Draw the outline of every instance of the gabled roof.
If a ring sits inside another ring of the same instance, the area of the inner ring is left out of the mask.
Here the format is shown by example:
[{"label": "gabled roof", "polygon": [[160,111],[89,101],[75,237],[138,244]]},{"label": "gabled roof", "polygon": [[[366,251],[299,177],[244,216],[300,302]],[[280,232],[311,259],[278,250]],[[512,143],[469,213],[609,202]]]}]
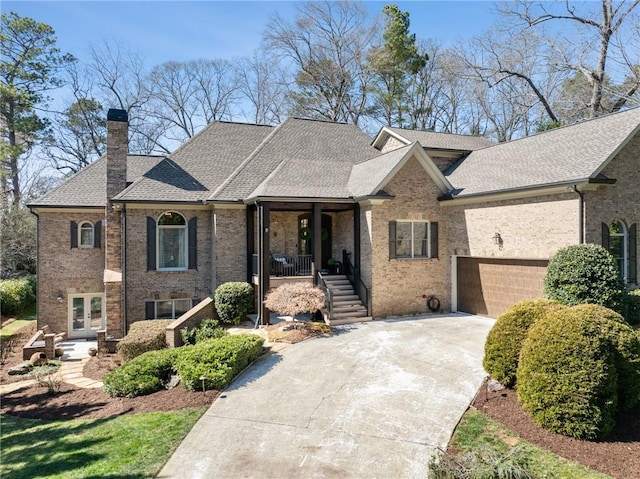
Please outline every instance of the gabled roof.
[{"label": "gabled roof", "polygon": [[137,179],[136,182],[119,195],[117,199],[127,201],[143,201],[170,202],[183,201],[190,202],[207,200],[215,189],[222,185],[225,181],[264,139],[274,129],[270,126],[214,121],[179,148],[164,162]]},{"label": "gabled roof", "polygon": [[[28,206],[35,207],[106,207],[106,157],[104,156],[77,173],[61,182],[58,186],[33,202]],[[132,182],[163,160],[164,156],[140,155],[127,155],[127,181]]]},{"label": "gabled roof", "polygon": [[499,144],[473,152],[450,169],[445,175],[456,190],[456,197],[484,194],[589,179],[596,179],[609,162],[640,129],[640,108],[634,108],[623,112],[612,114],[505,143]]},{"label": "gabled roof", "polygon": [[448,193],[452,187],[418,142],[410,145],[391,151],[370,160],[354,165],[348,183],[348,187],[351,195],[356,198],[375,195],[384,188],[387,184],[410,158],[415,157],[425,169],[442,193]]},{"label": "gabled roof", "polygon": [[418,142],[427,150],[432,149],[462,151],[473,151],[491,146],[495,143],[486,138],[477,136],[445,133],[407,129],[394,127],[384,127],[380,131],[373,142],[374,146],[379,144],[383,138],[390,135],[402,141],[407,144]]},{"label": "gabled roof", "polygon": [[[317,187],[317,192],[328,187],[334,192],[339,191],[342,186],[346,186],[352,165],[365,161],[381,153],[370,145],[370,138],[356,126],[345,124],[325,121],[290,118],[276,128],[272,132],[238,168],[225,184],[213,193],[209,199],[219,201],[238,201],[259,196],[258,193],[271,192],[270,196],[307,197]],[[278,169],[281,175],[287,175],[288,181],[283,180],[274,172]],[[317,175],[308,174],[316,167]],[[277,191],[287,195],[273,194]],[[324,169],[320,164],[327,165]]]}]

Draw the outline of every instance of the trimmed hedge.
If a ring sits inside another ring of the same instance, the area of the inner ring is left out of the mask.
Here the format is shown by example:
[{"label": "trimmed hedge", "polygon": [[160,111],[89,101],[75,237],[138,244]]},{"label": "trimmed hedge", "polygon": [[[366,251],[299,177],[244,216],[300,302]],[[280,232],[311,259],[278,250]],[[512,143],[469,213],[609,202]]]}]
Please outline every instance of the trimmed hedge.
[{"label": "trimmed hedge", "polygon": [[181,350],[175,348],[156,351],[152,351],[144,353],[105,375],[103,379],[103,388],[108,395],[118,397],[135,397],[152,393],[163,389],[166,385],[173,370],[173,366]]},{"label": "trimmed hedge", "polygon": [[262,353],[263,338],[252,334],[244,334],[224,337],[205,341],[192,346],[182,348],[182,352],[178,358],[176,368],[182,382],[188,390],[196,391],[203,389],[203,382],[200,378],[205,376],[204,389],[224,389],[231,381],[237,375]]},{"label": "trimmed hedge", "polygon": [[228,333],[225,329],[219,326],[219,321],[214,319],[204,319],[198,326],[185,328],[180,331],[182,339],[185,345],[192,345],[211,339],[225,337]]},{"label": "trimmed hedge", "polygon": [[542,299],[525,300],[515,304],[499,317],[489,333],[485,345],[485,352],[483,362],[483,367],[492,378],[507,386],[512,387],[516,382],[516,374],[521,347],[532,325],[547,314],[552,314],[566,307],[553,301]]},{"label": "trimmed hedge", "polygon": [[254,300],[254,292],[253,288],[249,283],[243,282],[226,282],[216,289],[214,296],[215,307],[219,317],[223,323],[238,325],[253,308]]},{"label": "trimmed hedge", "polygon": [[631,324],[636,325],[640,324],[640,289],[636,289],[629,292],[627,296],[627,313],[626,318],[630,325]]},{"label": "trimmed hedge", "polygon": [[532,326],[522,348],[517,373],[518,397],[523,406],[540,426],[555,432],[582,439],[592,439],[605,436],[613,430],[615,424],[614,420],[619,404],[626,408],[637,404],[640,391],[640,342],[632,329],[626,325],[620,315],[596,305],[580,305],[543,317]]},{"label": "trimmed hedge", "polygon": [[173,320],[146,320],[144,321],[138,321],[131,324],[128,334],[118,343],[117,350],[123,361],[129,361],[146,352],[167,348],[166,337],[166,328]]},{"label": "trimmed hedge", "polygon": [[593,244],[581,244],[566,247],[559,250],[550,260],[544,282],[544,295],[548,298],[569,306],[586,303],[597,304],[604,306],[625,315],[626,303],[626,292],[623,281],[619,275],[617,262],[603,247]]},{"label": "trimmed hedge", "polygon": [[0,280],[0,308],[3,315],[13,315],[19,313],[30,304],[34,302],[36,298],[36,277],[32,275],[22,277],[13,279]]}]

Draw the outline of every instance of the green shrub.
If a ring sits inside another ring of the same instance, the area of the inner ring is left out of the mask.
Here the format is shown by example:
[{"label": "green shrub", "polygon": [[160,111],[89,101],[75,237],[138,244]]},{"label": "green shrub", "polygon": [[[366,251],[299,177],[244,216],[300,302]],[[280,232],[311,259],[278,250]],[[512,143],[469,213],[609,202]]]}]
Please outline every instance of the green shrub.
[{"label": "green shrub", "polygon": [[526,300],[515,304],[499,317],[488,335],[485,345],[485,353],[483,361],[484,368],[491,377],[507,386],[513,386],[516,381],[516,374],[521,347],[531,326],[542,317],[549,313],[553,313],[566,307],[553,301],[541,299],[535,300]]},{"label": "green shrub", "polygon": [[580,244],[560,249],[550,260],[544,282],[544,295],[548,298],[569,306],[586,303],[598,304],[624,314],[626,305],[624,284],[619,274],[616,260],[602,247],[594,244]]},{"label": "green shrub", "polygon": [[182,329],[180,334],[185,345],[191,345],[210,339],[219,338],[227,335],[228,333],[225,329],[219,326],[219,321],[214,319],[204,319],[198,326]]},{"label": "green shrub", "polygon": [[123,361],[128,361],[146,352],[163,349],[167,347],[166,338],[166,328],[173,320],[146,320],[144,321],[138,321],[131,324],[128,334],[118,343],[117,350]]},{"label": "green shrub", "polygon": [[640,289],[635,289],[637,290],[630,291],[627,296],[627,313],[626,318],[630,325],[631,324],[636,325],[640,324]]},{"label": "green shrub", "polygon": [[521,403],[539,425],[552,431],[576,438],[589,439],[605,436],[612,431],[618,406],[627,407],[637,404],[640,391],[640,342],[630,327],[624,323],[620,315],[596,305],[580,305],[543,317],[532,326],[522,348],[517,372],[518,396]]},{"label": "green shrub", "polygon": [[238,374],[262,353],[263,338],[250,334],[229,336],[205,341],[192,346],[183,348],[177,362],[177,371],[185,387],[192,391],[201,390],[203,386],[201,377],[205,377],[204,384],[204,389],[224,389],[234,377]]},{"label": "green shrub", "polygon": [[168,381],[173,370],[173,366],[181,350],[176,348],[146,352],[108,373],[103,379],[103,388],[108,395],[118,397],[135,397],[152,393],[164,388]]},{"label": "green shrub", "polygon": [[35,276],[25,276],[20,278],[0,280],[0,308],[3,314],[8,315],[18,314],[26,307],[35,301]]},{"label": "green shrub", "polygon": [[254,296],[254,292],[253,288],[249,283],[241,282],[227,282],[218,287],[214,294],[214,298],[216,310],[221,321],[228,324],[239,324],[253,308]]}]

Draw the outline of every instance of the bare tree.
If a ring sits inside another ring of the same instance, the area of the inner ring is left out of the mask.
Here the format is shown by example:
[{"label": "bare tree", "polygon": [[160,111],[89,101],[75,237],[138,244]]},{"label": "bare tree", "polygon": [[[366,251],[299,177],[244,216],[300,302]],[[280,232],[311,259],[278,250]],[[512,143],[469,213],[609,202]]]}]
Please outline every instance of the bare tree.
[{"label": "bare tree", "polygon": [[376,26],[368,20],[367,12],[362,4],[344,1],[304,2],[298,6],[295,22],[291,23],[276,14],[270,20],[263,35],[267,50],[283,57],[283,61],[292,61],[293,68],[290,95],[294,103],[294,112],[304,116],[358,124],[368,107],[367,96],[370,80],[370,73],[366,67],[366,54],[376,34]]},{"label": "bare tree", "polygon": [[[592,4],[581,12],[572,2],[565,0],[563,9],[557,8],[557,3],[531,3],[524,0],[518,0],[514,2],[505,2],[500,10],[508,16],[520,20],[527,26],[534,29],[548,23],[564,22],[575,27],[576,36],[583,35],[582,42],[583,47],[574,60],[567,63],[566,67],[579,72],[583,75],[591,88],[591,94],[589,104],[589,117],[594,117],[606,111],[602,104],[606,86],[606,77],[612,50],[616,46],[613,41],[614,37],[626,27],[626,22],[633,17],[632,13],[640,3],[640,0],[626,0],[615,2],[611,0],[600,0],[598,11],[590,8]],[[618,109],[625,105],[628,95],[620,95],[616,104]]]}]

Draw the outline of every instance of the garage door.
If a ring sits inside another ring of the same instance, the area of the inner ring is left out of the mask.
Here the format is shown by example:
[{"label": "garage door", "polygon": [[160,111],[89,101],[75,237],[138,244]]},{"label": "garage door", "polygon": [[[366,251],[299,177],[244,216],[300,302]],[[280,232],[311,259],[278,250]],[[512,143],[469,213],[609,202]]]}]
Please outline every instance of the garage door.
[{"label": "garage door", "polygon": [[543,281],[549,260],[531,260],[465,257],[457,257],[457,310],[496,318],[512,305],[524,299],[542,297]]}]

